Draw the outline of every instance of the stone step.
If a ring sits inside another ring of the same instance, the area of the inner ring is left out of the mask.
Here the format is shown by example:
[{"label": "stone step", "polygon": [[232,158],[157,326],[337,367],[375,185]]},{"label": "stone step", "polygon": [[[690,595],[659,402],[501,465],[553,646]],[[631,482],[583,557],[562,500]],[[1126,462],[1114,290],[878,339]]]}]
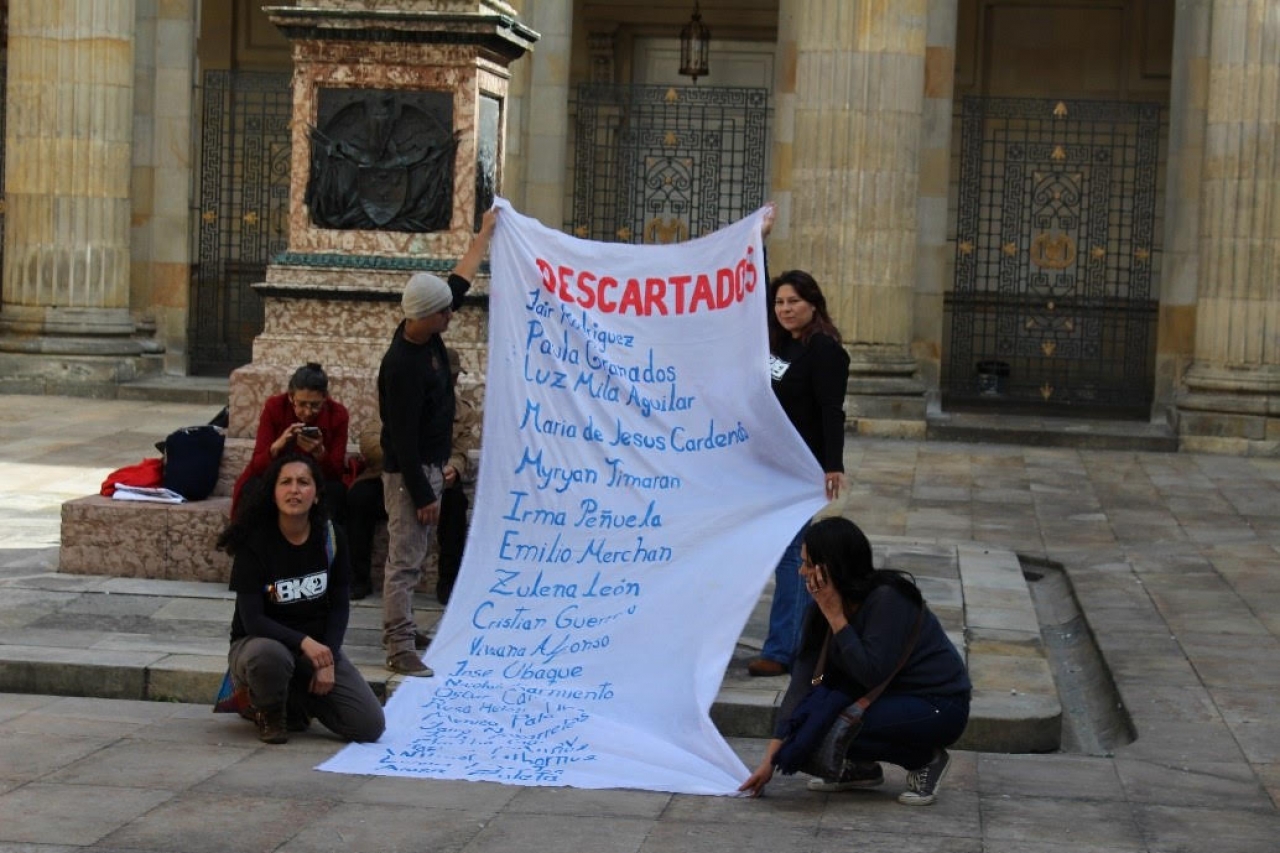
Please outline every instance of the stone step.
[{"label": "stone step", "polygon": [[[235,602],[225,583],[186,583],[130,578],[75,578],[52,574],[0,580],[0,624],[15,624],[0,637],[0,691],[211,704],[226,668],[227,630]],[[1047,752],[1059,747],[1062,708],[1044,656],[1034,613],[1017,558],[1009,552],[972,546],[948,546],[875,536],[874,543],[884,566],[912,571],[945,628],[966,655],[974,687],[971,719],[959,748],[998,752]],[[712,720],[725,736],[768,737],[789,678],[750,678],[745,671],[747,661],[759,651],[759,641],[744,634],[737,645],[711,709]],[[382,668],[380,598],[354,602],[343,649],[379,697],[387,697],[403,680]],[[421,628],[432,632],[443,612],[431,596],[418,595],[414,610]],[[764,594],[746,629],[758,633],[767,617],[770,595]],[[67,631],[66,613],[76,616],[76,630]],[[22,621],[3,619],[21,609]]]},{"label": "stone step", "polygon": [[980,444],[1000,443],[1027,446],[1053,447],[1140,452],[1178,452],[1178,437],[1169,425],[1157,422],[1094,419],[1016,414],[993,409],[987,412],[953,411],[930,413],[927,420],[925,436],[928,440]]},{"label": "stone step", "polygon": [[220,409],[228,404],[229,394],[229,381],[227,377],[212,377],[180,376],[168,374],[158,374],[120,383],[115,395],[117,399],[161,402],[210,404],[210,418],[214,417]]},{"label": "stone step", "polygon": [[[0,625],[14,625],[0,635],[0,691],[210,703],[226,667],[227,633],[234,602],[223,576],[206,583],[143,579],[135,576],[79,577],[57,574],[0,578]],[[1046,657],[1035,612],[1018,557],[1010,551],[968,543],[957,545],[895,537],[875,536],[876,565],[911,572],[949,636],[966,657],[974,687],[971,721],[960,746],[988,751],[1045,752],[1059,748],[1063,710]],[[767,589],[750,616],[723,677],[711,716],[726,736],[768,737],[788,678],[749,678],[745,664],[759,651],[772,597]],[[383,668],[381,601],[376,596],[353,603],[344,649],[380,697],[391,694],[401,681]],[[421,629],[433,632],[443,611],[432,595],[418,595],[414,606]],[[128,512],[127,503],[98,498],[69,503],[68,512],[97,501],[99,518],[112,511]],[[127,553],[133,545],[115,529],[102,531],[117,552]],[[179,524],[193,505],[180,505],[152,515]],[[63,546],[73,563],[81,543]],[[201,552],[226,559],[209,548]]]}]

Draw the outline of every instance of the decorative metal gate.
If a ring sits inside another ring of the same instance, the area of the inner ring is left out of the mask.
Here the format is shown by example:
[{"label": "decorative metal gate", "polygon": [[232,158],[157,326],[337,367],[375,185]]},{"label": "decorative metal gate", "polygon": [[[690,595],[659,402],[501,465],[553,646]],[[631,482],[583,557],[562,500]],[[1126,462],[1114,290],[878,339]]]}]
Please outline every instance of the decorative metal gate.
[{"label": "decorative metal gate", "polygon": [[1154,224],[1160,108],[1159,104],[966,97],[964,101],[954,289],[946,301],[952,318],[943,380],[944,404],[980,402],[1025,404],[1066,414],[1089,411],[1145,417],[1151,404],[1157,303],[1152,294],[1152,259],[1157,248]]},{"label": "decorative metal gate", "polygon": [[224,375],[251,360],[252,341],[263,328],[262,301],[250,286],[263,280],[268,260],[287,249],[292,105],[289,74],[231,71],[208,71],[204,74],[197,244],[197,261],[193,269],[189,336],[189,370],[194,375]]},{"label": "decorative metal gate", "polygon": [[575,99],[576,116],[572,220],[568,225],[577,236],[599,240],[639,243],[675,242],[709,233],[759,207],[765,200],[767,166],[768,90],[736,87],[625,85],[591,83],[578,86]]}]

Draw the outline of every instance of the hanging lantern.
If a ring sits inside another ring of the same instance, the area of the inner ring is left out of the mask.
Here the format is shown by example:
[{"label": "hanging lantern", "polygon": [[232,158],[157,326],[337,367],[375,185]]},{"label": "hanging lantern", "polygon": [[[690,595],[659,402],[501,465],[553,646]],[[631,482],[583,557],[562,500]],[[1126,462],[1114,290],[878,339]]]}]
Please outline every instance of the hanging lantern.
[{"label": "hanging lantern", "polygon": [[681,66],[678,73],[692,78],[695,84],[698,77],[707,75],[709,70],[709,44],[711,37],[709,29],[702,23],[699,6],[695,0],[695,8],[690,21],[680,31],[680,48]]}]

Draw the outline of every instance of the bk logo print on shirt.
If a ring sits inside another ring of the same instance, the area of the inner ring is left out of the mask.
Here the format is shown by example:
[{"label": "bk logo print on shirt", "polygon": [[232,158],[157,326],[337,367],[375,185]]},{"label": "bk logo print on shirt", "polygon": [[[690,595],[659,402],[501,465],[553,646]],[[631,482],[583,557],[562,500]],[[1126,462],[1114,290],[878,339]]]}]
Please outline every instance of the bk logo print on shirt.
[{"label": "bk logo print on shirt", "polygon": [[267,593],[276,603],[288,603],[321,597],[327,592],[327,572],[322,571],[297,578],[280,580],[268,586]]}]

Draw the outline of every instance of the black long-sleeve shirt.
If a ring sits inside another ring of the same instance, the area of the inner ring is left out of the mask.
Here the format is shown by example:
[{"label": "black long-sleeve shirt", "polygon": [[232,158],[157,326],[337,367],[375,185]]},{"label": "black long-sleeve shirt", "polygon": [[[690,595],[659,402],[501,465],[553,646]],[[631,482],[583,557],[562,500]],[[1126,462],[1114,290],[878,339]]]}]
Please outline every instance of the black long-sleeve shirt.
[{"label": "black long-sleeve shirt", "polygon": [[[403,338],[404,321],[395,330],[391,344],[381,363],[377,382],[384,470],[402,475],[415,507],[420,508],[434,503],[438,498],[422,470],[423,465],[443,465],[449,459],[455,408],[455,401],[445,346],[439,335],[434,335],[424,344],[415,344]],[[458,310],[471,282],[453,273],[447,281],[453,294],[453,309]]]},{"label": "black long-sleeve shirt", "polygon": [[335,546],[332,562],[325,548],[325,525],[313,525],[308,540],[301,545],[292,545],[273,523],[235,553],[229,588],[237,593],[231,631],[232,641],[245,636],[259,636],[277,640],[297,653],[305,636],[323,643],[335,653],[341,648],[349,619],[350,568],[346,541],[340,528],[335,527]]},{"label": "black long-sleeve shirt", "polygon": [[815,333],[806,344],[789,337],[773,356],[773,390],[787,415],[825,472],[843,472],[844,416],[843,408],[848,380],[849,356],[837,341],[825,334]]}]

